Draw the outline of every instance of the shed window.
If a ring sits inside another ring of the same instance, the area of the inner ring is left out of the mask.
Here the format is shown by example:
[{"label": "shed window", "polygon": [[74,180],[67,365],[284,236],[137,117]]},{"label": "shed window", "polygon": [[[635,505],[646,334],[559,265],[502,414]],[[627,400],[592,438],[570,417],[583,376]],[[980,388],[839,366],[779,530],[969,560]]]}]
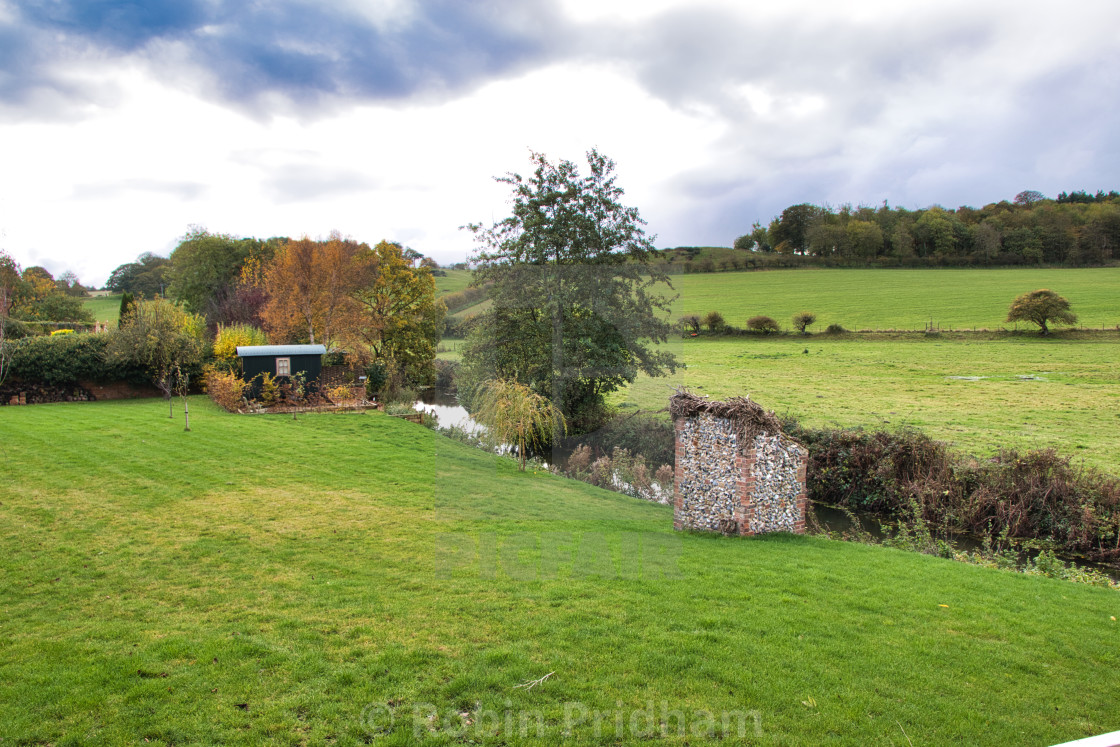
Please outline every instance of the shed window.
[{"label": "shed window", "polygon": [[290,376],[291,373],[290,358],[286,357],[276,358],[276,376]]}]

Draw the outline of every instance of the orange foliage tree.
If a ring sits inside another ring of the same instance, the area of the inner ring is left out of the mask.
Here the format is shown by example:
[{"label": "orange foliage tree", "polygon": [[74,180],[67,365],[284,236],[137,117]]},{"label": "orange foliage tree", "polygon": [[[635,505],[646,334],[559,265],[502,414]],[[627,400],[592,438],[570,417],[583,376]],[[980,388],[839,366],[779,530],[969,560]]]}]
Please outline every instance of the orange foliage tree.
[{"label": "orange foliage tree", "polygon": [[303,341],[322,344],[330,348],[332,344],[361,337],[362,313],[354,295],[373,282],[376,271],[376,257],[367,244],[358,243],[333,232],[326,241],[317,241],[306,237],[290,242],[280,250],[264,274],[263,283],[269,297],[262,314],[263,320],[273,340]]}]

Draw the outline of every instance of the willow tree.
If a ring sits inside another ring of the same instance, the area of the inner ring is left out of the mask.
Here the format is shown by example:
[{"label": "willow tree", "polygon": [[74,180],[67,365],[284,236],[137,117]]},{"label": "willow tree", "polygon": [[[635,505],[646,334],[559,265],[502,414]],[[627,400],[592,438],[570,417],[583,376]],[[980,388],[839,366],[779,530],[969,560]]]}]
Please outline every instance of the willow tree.
[{"label": "willow tree", "polygon": [[469,408],[481,383],[490,379],[512,379],[550,400],[563,412],[574,431],[585,432],[600,424],[605,413],[604,396],[634,380],[640,372],[654,377],[676,370],[678,363],[672,354],[658,348],[672,330],[667,318],[672,298],[658,285],[670,286],[668,276],[651,262],[655,251],[637,209],[620,204],[623,191],[616,183],[613,161],[594,150],[587,153],[588,174],[581,175],[575,164],[565,159],[553,164],[544,154],[532,153],[533,173],[527,178],[513,172],[496,180],[512,188],[512,215],[490,226],[468,225],[480,246],[472,258],[475,284],[486,285],[492,306],[464,345],[460,395]]},{"label": "willow tree", "polygon": [[477,408],[474,414],[475,419],[487,428],[487,438],[495,445],[510,444],[516,447],[519,457],[520,470],[524,472],[527,449],[537,449],[550,442],[557,429],[562,434],[566,429],[565,417],[554,404],[546,398],[534,392],[524,385],[512,380],[493,380],[482,384]]}]

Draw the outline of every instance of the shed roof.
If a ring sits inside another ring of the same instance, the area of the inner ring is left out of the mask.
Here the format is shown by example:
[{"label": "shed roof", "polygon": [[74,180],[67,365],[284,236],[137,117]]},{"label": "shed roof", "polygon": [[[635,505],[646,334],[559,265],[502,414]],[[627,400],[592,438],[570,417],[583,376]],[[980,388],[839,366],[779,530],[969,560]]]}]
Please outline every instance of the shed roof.
[{"label": "shed roof", "polygon": [[324,345],[305,345],[273,345],[251,346],[237,346],[237,354],[240,357],[265,356],[321,355],[327,353]]}]

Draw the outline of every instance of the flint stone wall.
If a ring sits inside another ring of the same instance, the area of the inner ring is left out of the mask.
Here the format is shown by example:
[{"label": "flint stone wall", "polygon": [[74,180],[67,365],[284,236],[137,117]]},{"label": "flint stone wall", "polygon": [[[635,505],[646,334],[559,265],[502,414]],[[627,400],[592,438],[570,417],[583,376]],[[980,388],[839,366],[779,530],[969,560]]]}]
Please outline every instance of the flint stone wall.
[{"label": "flint stone wall", "polygon": [[733,420],[702,412],[694,416],[679,418],[675,421],[676,449],[674,526],[678,529],[691,529],[743,535],[782,531],[800,533],[804,532],[806,504],[805,476],[808,456],[807,450],[785,435],[761,432],[747,444],[742,444]]}]

